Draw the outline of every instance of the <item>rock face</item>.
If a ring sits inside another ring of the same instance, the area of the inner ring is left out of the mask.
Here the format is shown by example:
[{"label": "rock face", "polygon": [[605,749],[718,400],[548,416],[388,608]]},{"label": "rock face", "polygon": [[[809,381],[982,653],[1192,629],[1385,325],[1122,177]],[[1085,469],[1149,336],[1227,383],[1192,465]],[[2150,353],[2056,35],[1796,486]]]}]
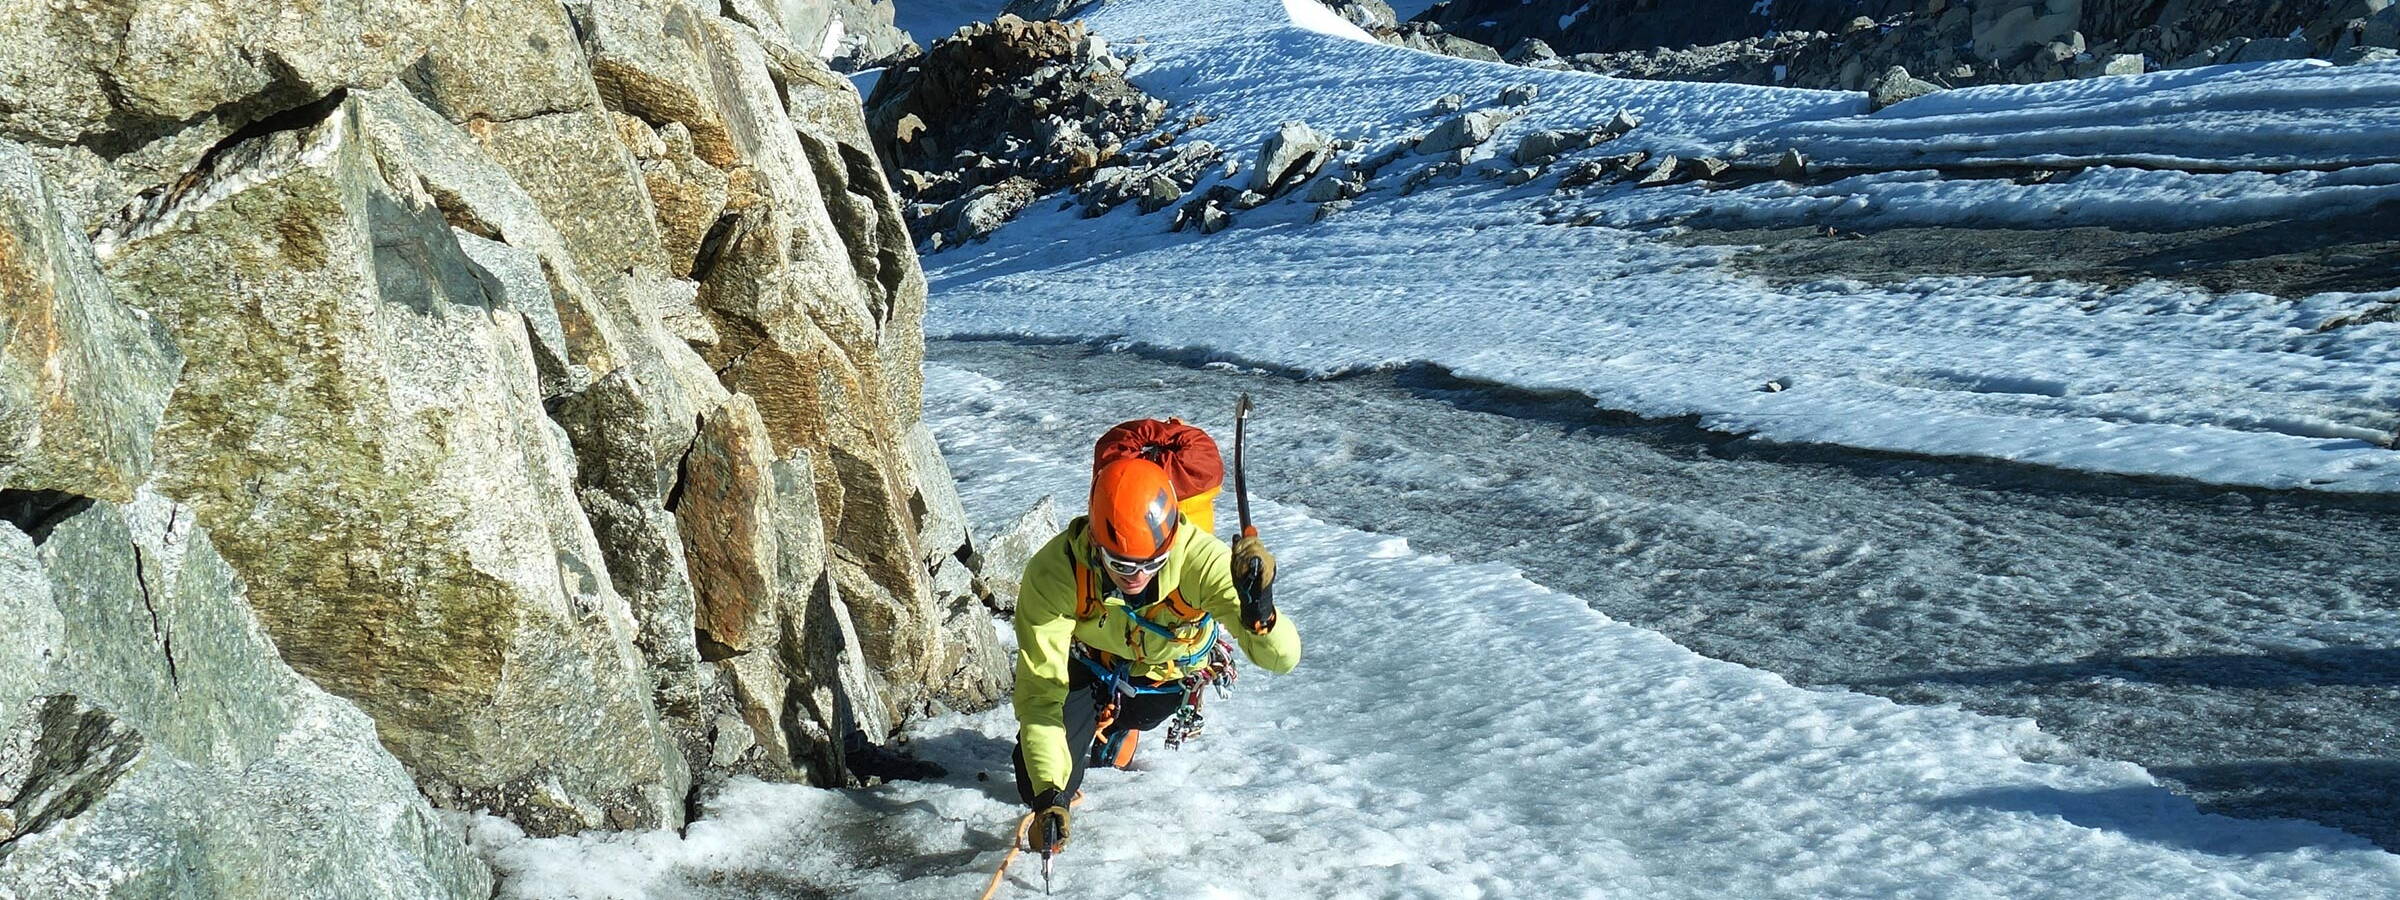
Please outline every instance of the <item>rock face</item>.
[{"label": "rock face", "polygon": [[[2311,57],[2358,63],[2400,45],[2400,39],[2377,27],[2378,16],[2394,16],[2389,0],[2235,0],[2207,3],[2148,0],[1780,0],[1772,4],[1722,0],[1663,5],[1643,0],[1534,0],[1452,0],[1429,9],[1409,26],[1438,29],[1481,44],[1516,47],[1535,39],[1556,50],[1567,67],[1623,77],[1727,81],[1869,91],[1890,67],[1901,66],[1938,87],[2032,82],[2137,73],[2136,66],[2166,68]],[[1559,66],[1531,52],[1511,61],[1528,65]]]},{"label": "rock face", "polygon": [[919,413],[924,287],[898,203],[879,170],[856,94],[805,41],[826,3],[662,0],[416,0],[331,11],[135,1],[94,12],[43,4],[0,18],[0,515],[0,605],[15,604],[0,636],[0,892],[43,896],[69,868],[99,866],[128,880],[96,891],[114,895],[489,896],[488,877],[429,806],[495,812],[538,834],[681,825],[695,795],[733,773],[844,783],[915,713],[994,703],[1007,677],[970,573],[963,514]]},{"label": "rock face", "polygon": [[[819,0],[815,2],[776,2],[772,0],[743,0],[728,4],[734,11],[733,18],[763,32],[780,26],[794,48],[821,58],[836,71],[848,72],[891,64],[919,53],[917,42],[895,25],[895,0]],[[770,5],[780,12],[780,24],[770,9]]]},{"label": "rock face", "polygon": [[0,675],[0,803],[0,895],[48,898],[276,896],[280,897],[479,898],[491,896],[491,876],[454,829],[437,818],[400,764],[376,742],[374,723],[354,705],[323,692],[283,663],[242,595],[241,582],[187,508],[144,489],[129,503],[79,501],[44,525],[40,542],[18,528],[0,524],[0,651],[10,661]]},{"label": "rock face", "polygon": [[1123,79],[1126,64],[1080,22],[1028,21],[1006,14],[994,23],[972,25],[937,43],[925,55],[883,75],[867,105],[876,150],[910,208],[909,226],[919,240],[941,233],[945,246],[982,236],[1024,207],[1016,198],[1028,186],[1035,195],[1081,183],[1102,168],[1122,161],[1130,144],[1156,128],[1167,107]]}]

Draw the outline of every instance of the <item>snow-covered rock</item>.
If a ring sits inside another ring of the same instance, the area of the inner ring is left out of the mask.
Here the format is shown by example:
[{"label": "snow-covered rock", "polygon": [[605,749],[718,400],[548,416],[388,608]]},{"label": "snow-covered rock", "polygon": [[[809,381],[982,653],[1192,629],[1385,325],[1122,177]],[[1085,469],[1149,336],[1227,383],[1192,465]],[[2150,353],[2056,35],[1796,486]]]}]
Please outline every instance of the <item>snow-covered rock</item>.
[{"label": "snow-covered rock", "polygon": [[1468,112],[1448,119],[1415,144],[1415,151],[1421,154],[1437,154],[1478,146],[1491,138],[1500,126],[1513,118],[1511,113],[1498,110],[1485,109]]},{"label": "snow-covered rock", "polygon": [[[988,233],[980,221],[959,233],[963,199],[989,196],[992,185],[1019,178],[1039,193],[1083,185],[1098,168],[1129,164],[1127,143],[1155,130],[1167,107],[1126,82],[1123,63],[1079,22],[1030,21],[1006,15],[995,22],[970,25],[933,45],[924,55],[883,74],[867,104],[877,155],[908,202],[945,209],[941,224],[913,217],[908,224],[919,239],[946,230],[944,247]],[[1024,206],[981,200],[975,210],[1012,216]],[[1111,195],[1109,206],[1125,198]]]},{"label": "snow-covered rock", "polygon": [[1295,121],[1283,125],[1263,142],[1251,171],[1251,190],[1273,197],[1296,187],[1312,177],[1327,160],[1331,152],[1330,139],[1304,123]]},{"label": "snow-covered rock", "polygon": [[1904,67],[1894,66],[1889,68],[1877,80],[1869,92],[1871,108],[1878,110],[1941,90],[1940,86],[1915,78]]}]

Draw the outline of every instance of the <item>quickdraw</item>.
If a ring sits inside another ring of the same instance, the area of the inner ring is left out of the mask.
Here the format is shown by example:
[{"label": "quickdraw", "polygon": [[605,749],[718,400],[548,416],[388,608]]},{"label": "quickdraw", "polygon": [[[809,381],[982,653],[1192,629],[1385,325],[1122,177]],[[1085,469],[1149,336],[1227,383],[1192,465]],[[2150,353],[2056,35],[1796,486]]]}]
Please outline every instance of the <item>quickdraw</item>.
[{"label": "quickdraw", "polygon": [[1184,701],[1171,720],[1164,740],[1168,748],[1174,749],[1201,736],[1205,724],[1202,709],[1206,696],[1203,690],[1212,688],[1219,698],[1229,697],[1238,674],[1233,655],[1233,644],[1220,629],[1212,642],[1207,663],[1195,669],[1183,679]]}]

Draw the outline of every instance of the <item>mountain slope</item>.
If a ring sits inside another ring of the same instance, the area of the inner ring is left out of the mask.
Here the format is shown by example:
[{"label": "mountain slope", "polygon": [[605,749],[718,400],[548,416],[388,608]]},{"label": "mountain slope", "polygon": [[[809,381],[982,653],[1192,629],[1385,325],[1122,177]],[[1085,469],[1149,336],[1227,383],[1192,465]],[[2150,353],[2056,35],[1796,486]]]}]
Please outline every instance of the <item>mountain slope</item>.
[{"label": "mountain slope", "polygon": [[[2078,282],[2070,260],[2037,279],[1952,276],[1873,284],[1845,281],[1784,282],[1729,264],[1735,248],[1660,244],[1659,231],[1776,224],[1861,228],[1937,224],[2016,230],[2087,224],[2150,230],[2280,220],[2307,229],[2310,214],[2383,210],[2400,201],[2400,168],[2388,151],[2400,120],[2400,64],[2329,68],[2304,62],[1944,93],[1865,116],[1858,94],[1624,80],[1476,63],[1358,41],[1312,3],[1230,3],[1213,19],[1166,4],[1115,2],[1088,20],[1120,46],[1146,46],[1131,75],[1141,88],[1177,103],[1169,118],[1212,117],[1179,140],[1210,140],[1243,162],[1287,119],[1356,143],[1320,176],[1358,178],[1366,193],[1325,210],[1294,193],[1232,216],[1232,230],[1210,236],[1168,232],[1168,219],[1123,207],[1091,220],[1040,203],[987,242],[934,257],[930,333],[1126,339],[1324,374],[1407,361],[1435,361],[1471,378],[1590,394],[1598,405],[1774,440],[1998,458],[2078,469],[2262,486],[2381,492],[2400,488],[2400,431],[2399,293],[2215,294],[2161,280],[2114,289]],[[1415,154],[1410,147],[1444,121],[1431,107],[1450,92],[1499,121],[1490,140],[1455,153]],[[1643,121],[1626,136],[1543,164],[1510,161],[1523,139],[1546,130],[1589,132],[1622,110]],[[1729,161],[1723,175],[1695,181],[1689,165],[1637,188],[1671,156]],[[1523,108],[1485,100],[1520,82],[1539,91]],[[1803,174],[1781,179],[1768,172],[1786,150],[1805,154]],[[1587,187],[1566,180],[1587,166],[1628,168]],[[1198,184],[1191,196],[1249,185],[1247,172]]]}]

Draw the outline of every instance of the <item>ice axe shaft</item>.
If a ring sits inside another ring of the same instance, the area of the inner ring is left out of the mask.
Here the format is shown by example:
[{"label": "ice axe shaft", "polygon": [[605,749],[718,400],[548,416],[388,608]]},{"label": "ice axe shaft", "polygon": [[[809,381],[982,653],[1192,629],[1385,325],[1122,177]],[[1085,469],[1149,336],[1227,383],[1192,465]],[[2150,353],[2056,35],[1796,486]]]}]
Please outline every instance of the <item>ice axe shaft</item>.
[{"label": "ice axe shaft", "polygon": [[1245,392],[1239,396],[1235,413],[1234,474],[1238,518],[1241,535],[1245,537],[1256,537],[1257,530],[1252,521],[1246,488],[1243,461],[1244,435],[1246,421],[1252,409],[1250,396]]}]

